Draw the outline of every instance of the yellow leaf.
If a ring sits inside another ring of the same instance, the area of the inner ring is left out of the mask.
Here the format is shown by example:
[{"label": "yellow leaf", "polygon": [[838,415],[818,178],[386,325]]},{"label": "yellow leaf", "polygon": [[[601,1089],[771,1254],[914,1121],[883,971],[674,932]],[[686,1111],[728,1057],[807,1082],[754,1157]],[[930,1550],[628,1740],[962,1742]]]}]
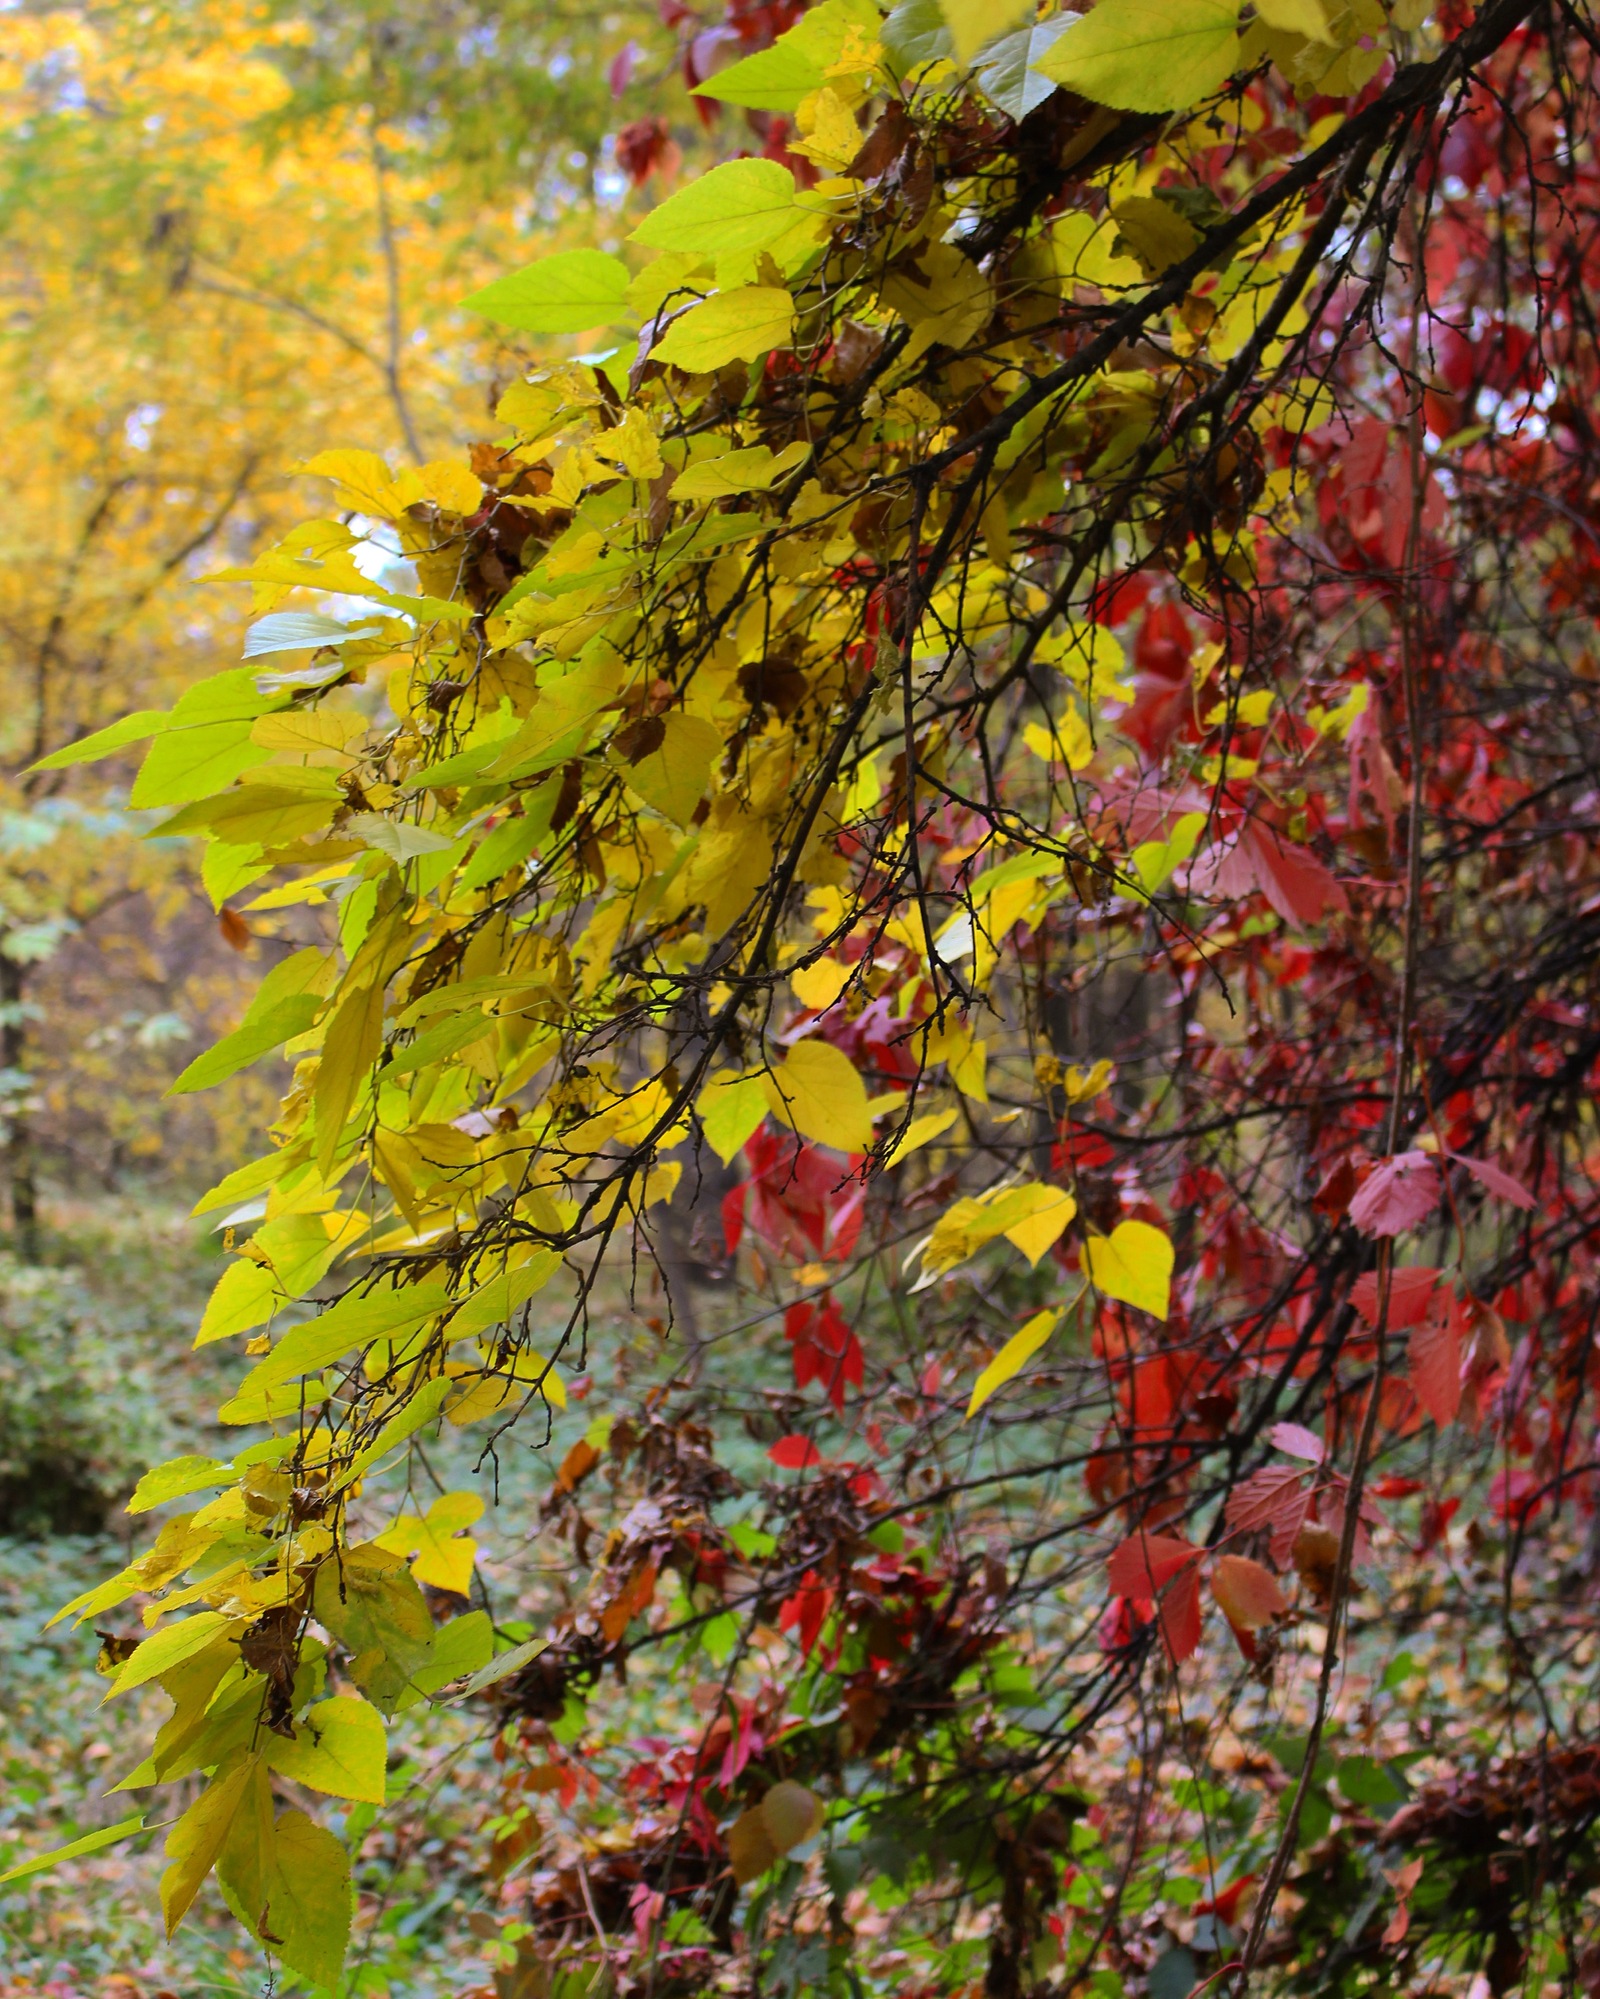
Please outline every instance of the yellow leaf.
[{"label": "yellow leaf", "polygon": [[1115,204],[1110,212],[1117,226],[1121,246],[1134,255],[1147,279],[1155,278],[1190,254],[1202,239],[1194,225],[1171,204],[1155,196],[1137,196]]},{"label": "yellow leaf", "polygon": [[999,1388],[1015,1376],[1052,1334],[1061,1316],[1061,1308],[1046,1308],[1032,1316],[1004,1345],[980,1374],[975,1382],[967,1413],[969,1420]]},{"label": "yellow leaf", "polygon": [[843,172],[854,159],[862,144],[862,135],[853,110],[841,95],[831,87],[823,87],[803,100],[798,108],[797,121],[803,137],[790,142],[790,150],[803,155],[828,171]]},{"label": "yellow leaf", "polygon": [[741,1150],[765,1117],[768,1105],[764,1076],[760,1075],[738,1076],[726,1070],[714,1074],[701,1090],[695,1108],[709,1143],[725,1166]]},{"label": "yellow leaf", "polygon": [[643,410],[636,407],[629,409],[620,424],[594,438],[591,447],[595,456],[619,464],[631,478],[652,481],[660,477],[664,469],[657,438]]},{"label": "yellow leaf", "polygon": [[460,1492],[442,1495],[431,1504],[425,1516],[405,1512],[388,1532],[378,1537],[374,1545],[402,1555],[415,1555],[411,1570],[417,1581],[464,1596],[469,1593],[477,1546],[470,1538],[458,1538],[459,1531],[473,1524],[484,1512],[483,1500],[476,1494]]},{"label": "yellow leaf", "polygon": [[1256,0],[1256,15],[1270,27],[1334,45],[1336,39],[1330,29],[1327,13],[1322,0]]},{"label": "yellow leaf", "polygon": [[161,1878],[160,1894],[167,1937],[172,1936],[221,1853],[237,1811],[254,1774],[258,1758],[252,1754],[225,1775],[215,1778],[171,1828],[164,1847],[169,1864]]},{"label": "yellow leaf", "polygon": [[1075,1065],[1067,1067],[1062,1078],[1062,1086],[1069,1104],[1087,1101],[1099,1096],[1107,1087],[1114,1073],[1114,1065],[1109,1059],[1102,1059],[1088,1069]]},{"label": "yellow leaf", "polygon": [[257,717],[251,728],[251,741],[261,748],[300,755],[329,750],[342,751],[349,743],[366,733],[369,725],[366,718],[358,714],[326,710],[299,709]]},{"label": "yellow leaf", "polygon": [[1103,1294],[1146,1311],[1164,1321],[1168,1315],[1174,1254],[1170,1240],[1160,1229],[1135,1219],[1119,1223],[1109,1237],[1090,1236],[1084,1246],[1084,1266],[1095,1287]]},{"label": "yellow leaf", "polygon": [[1033,10],[1031,0],[939,0],[939,10],[949,28],[957,60],[966,65],[982,46],[1000,35]]},{"label": "yellow leaf", "polygon": [[336,1696],[312,1705],[296,1724],[294,1738],[266,1737],[266,1756],[273,1771],[323,1794],[381,1805],[386,1799],[387,1734],[381,1715],[366,1701],[348,1696]]},{"label": "yellow leaf", "polygon": [[273,1858],[268,1880],[270,1925],[283,1961],[319,1988],[337,1989],[349,1935],[352,1901],[349,1858],[336,1836],[296,1810],[280,1816],[274,1831]]},{"label": "yellow leaf", "polygon": [[156,1631],[142,1642],[121,1666],[105,1699],[109,1700],[162,1675],[193,1656],[227,1632],[238,1629],[237,1622],[216,1611],[205,1611]]},{"label": "yellow leaf", "polygon": [[866,1151],[872,1141],[872,1122],[865,1085],[849,1058],[832,1045],[814,1038],[797,1043],[776,1073],[763,1079],[768,1101],[775,1115],[805,1137],[844,1152]]},{"label": "yellow leaf", "polygon": [[1035,1263],[1057,1239],[1076,1213],[1074,1196],[1045,1182],[1026,1182],[1016,1186],[993,1189],[979,1196],[959,1198],[940,1218],[930,1236],[915,1254],[921,1255],[923,1275],[916,1289],[922,1288],[1002,1235]]},{"label": "yellow leaf", "polygon": [[465,517],[476,513],[484,502],[482,484],[468,466],[458,461],[442,460],[423,465],[412,475],[421,486],[423,497],[434,502],[442,511]]},{"label": "yellow leaf", "polygon": [[1076,708],[1068,707],[1048,728],[1036,723],[1026,725],[1023,732],[1024,741],[1029,749],[1043,761],[1063,760],[1073,772],[1086,768],[1095,755],[1095,745],[1083,717]]},{"label": "yellow leaf", "polygon": [[566,1409],[568,1402],[567,1391],[558,1371],[533,1350],[518,1353],[510,1363],[474,1377],[444,1412],[451,1423],[464,1427],[502,1409],[519,1407],[527,1398],[529,1387],[536,1385],[539,1393],[552,1407]]},{"label": "yellow leaf", "polygon": [[301,473],[328,477],[338,484],[340,501],[357,512],[392,520],[402,516],[408,507],[424,497],[425,489],[417,472],[405,472],[395,479],[384,460],[373,452],[350,449],[325,450],[296,468]]},{"label": "yellow leaf", "polygon": [[1035,1267],[1075,1216],[1077,1211],[1075,1198],[1065,1190],[1049,1187],[1018,1189],[1017,1194],[1029,1194],[1028,1209],[1002,1231],[1006,1239],[1021,1251]]},{"label": "yellow leaf", "polygon": [[958,1116],[957,1109],[948,1109],[927,1113],[912,1120],[902,1135],[890,1148],[884,1159],[885,1166],[897,1165],[912,1152],[941,1135],[955,1123]]},{"label": "yellow leaf", "polygon": [[794,318],[794,301],[788,290],[769,286],[747,286],[716,294],[677,317],[651,351],[652,358],[692,373],[712,373],[736,360],[752,361],[790,340]]},{"label": "yellow leaf", "polygon": [[810,966],[798,967],[789,974],[791,988],[803,1006],[820,1013],[832,1006],[850,979],[853,967],[826,956]]},{"label": "yellow leaf", "polygon": [[666,818],[685,828],[709,787],[713,762],[726,748],[721,734],[711,722],[676,711],[664,717],[664,737],[657,749],[629,768],[625,777],[629,787]]}]

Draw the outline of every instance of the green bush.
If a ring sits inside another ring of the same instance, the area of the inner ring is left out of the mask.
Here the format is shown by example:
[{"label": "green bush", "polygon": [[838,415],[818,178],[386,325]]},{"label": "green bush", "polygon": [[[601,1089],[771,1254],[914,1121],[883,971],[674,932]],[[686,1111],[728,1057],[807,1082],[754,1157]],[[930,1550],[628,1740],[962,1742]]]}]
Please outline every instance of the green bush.
[{"label": "green bush", "polygon": [[85,1265],[36,1266],[0,1251],[0,1534],[98,1533],[146,1466],[169,1452],[172,1426],[158,1387],[152,1307],[145,1284],[130,1282],[120,1294],[108,1295],[90,1280]]}]

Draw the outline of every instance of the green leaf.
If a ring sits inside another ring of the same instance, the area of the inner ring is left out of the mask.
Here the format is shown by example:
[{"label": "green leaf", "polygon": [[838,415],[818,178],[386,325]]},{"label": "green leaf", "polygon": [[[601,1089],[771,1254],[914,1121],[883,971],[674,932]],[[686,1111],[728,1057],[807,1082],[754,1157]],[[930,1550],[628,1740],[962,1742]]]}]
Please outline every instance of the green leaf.
[{"label": "green leaf", "polygon": [[752,361],[791,339],[795,312],[794,301],[788,290],[765,286],[747,286],[716,294],[677,317],[651,351],[651,358],[696,373],[712,373],[736,360]]},{"label": "green leaf", "polygon": [[391,1713],[413,1674],[428,1663],[434,1640],[433,1622],[426,1603],[403,1558],[367,1543],[346,1550],[341,1558],[324,1562],[317,1572],[313,1595],[314,1613],[320,1623],[352,1653],[351,1675],[385,1713]]},{"label": "green leaf", "polygon": [[974,79],[989,101],[1018,122],[1048,98],[1059,86],[1037,70],[1039,60],[1072,24],[1072,16],[1060,15],[1022,28],[991,43],[980,51]]},{"label": "green leaf", "polygon": [[250,670],[241,668],[213,676],[188,689],[175,705],[163,730],[147,753],[130,794],[130,804],[137,809],[188,804],[221,790],[245,771],[266,761],[272,753],[250,742],[250,727],[256,717],[284,705],[287,696],[262,695]]},{"label": "green leaf", "polygon": [[337,1838],[299,1811],[289,1811],[280,1816],[274,1829],[272,1864],[268,1874],[267,1923],[283,1961],[318,1987],[332,1988],[338,1984],[348,1943],[351,1919],[351,1876],[348,1856]]},{"label": "green leaf", "polygon": [[549,334],[578,333],[610,324],[625,313],[629,270],[619,259],[596,250],[581,248],[557,252],[492,282],[462,301],[462,307],[508,327],[527,332]]},{"label": "green leaf", "polygon": [[937,0],[901,0],[884,22],[881,37],[886,48],[907,76],[936,61],[952,59],[954,51],[953,39]]},{"label": "green leaf", "polygon": [[425,1696],[430,1697],[457,1679],[479,1672],[492,1658],[494,1645],[493,1625],[487,1613],[479,1610],[455,1617],[439,1629],[427,1664],[414,1673],[410,1688],[399,1704],[403,1709]]},{"label": "green leaf", "polygon": [[776,455],[765,445],[756,445],[698,461],[678,476],[670,492],[673,500],[722,499],[749,492],[764,491],[805,462],[810,456],[810,445],[802,439]]},{"label": "green leaf", "polygon": [[708,1080],[694,1106],[709,1143],[725,1165],[729,1164],[760,1125],[768,1110],[765,1080],[761,1073],[741,1077],[723,1071]]},{"label": "green leaf", "polygon": [[562,1262],[559,1251],[546,1249],[538,1251],[523,1264],[495,1276],[471,1295],[450,1320],[447,1329],[447,1338],[451,1341],[506,1323],[519,1308],[545,1285]]},{"label": "green leaf", "polygon": [[193,1345],[198,1348],[266,1324],[285,1299],[271,1270],[249,1258],[242,1258],[227,1269],[212,1291]]},{"label": "green leaf", "polygon": [[131,743],[143,740],[164,730],[168,722],[168,712],[159,710],[138,711],[39,760],[29,770],[54,770],[97,760]]},{"label": "green leaf", "polygon": [[880,16],[870,0],[822,0],[770,47],[738,61],[695,88],[694,94],[747,109],[792,113],[804,98],[825,85],[827,67],[840,56],[849,29],[856,26],[869,44],[879,36]]},{"label": "green leaf", "polygon": [[144,1513],[171,1500],[230,1483],[235,1475],[233,1464],[198,1455],[176,1457],[146,1472],[140,1479],[124,1510],[131,1515]]},{"label": "green leaf", "polygon": [[253,744],[250,739],[251,722],[247,720],[213,723],[159,735],[148,751],[130,793],[130,804],[137,809],[178,805],[198,800],[225,788],[246,771],[266,761],[272,753]]},{"label": "green leaf", "polygon": [[633,232],[632,240],[654,249],[691,251],[700,257],[773,250],[799,228],[815,235],[817,215],[798,204],[793,176],[781,164],[763,159],[743,159],[724,163],[676,193],[647,216]]},{"label": "green leaf", "polygon": [[1033,1315],[1004,1345],[979,1375],[973,1389],[967,1413],[969,1420],[999,1388],[1013,1378],[1050,1337],[1061,1317],[1060,1308],[1048,1308]]},{"label": "green leaf", "polygon": [[1040,74],[1095,102],[1126,110],[1152,112],[1184,109],[1221,89],[1233,72],[1239,57],[1236,0],[1100,0],[1089,15],[1072,25],[1036,64]]},{"label": "green leaf", "polygon": [[142,1813],[88,1834],[63,1846],[20,1863],[0,1874],[0,1886],[53,1868],[59,1863],[93,1853],[144,1830],[145,1819]]},{"label": "green leaf", "polygon": [[196,1654],[229,1629],[243,1628],[238,1620],[231,1620],[218,1611],[205,1611],[159,1629],[141,1643],[120,1668],[106,1698],[111,1699],[149,1682]]},{"label": "green leaf", "polygon": [[304,1158],[304,1151],[296,1146],[266,1155],[239,1168],[229,1174],[197,1202],[190,1214],[197,1217],[242,1202],[274,1185],[294,1166]]},{"label": "green leaf", "polygon": [[285,999],[263,1017],[227,1035],[192,1061],[168,1087],[167,1095],[186,1094],[215,1086],[310,1028],[323,1005],[319,996],[302,994]]},{"label": "green leaf", "polygon": [[239,1395],[284,1384],[300,1375],[317,1373],[356,1347],[412,1329],[445,1310],[452,1301],[443,1284],[431,1283],[363,1295],[349,1294],[318,1317],[292,1329],[241,1383]]},{"label": "green leaf", "polygon": [[353,1482],[395,1447],[435,1418],[455,1385],[453,1377],[439,1375],[411,1393],[404,1406],[383,1425],[377,1436],[352,1462],[339,1481],[341,1485]]},{"label": "green leaf", "polygon": [[312,1705],[296,1723],[293,1738],[271,1736],[265,1745],[268,1762],[273,1771],[323,1794],[382,1805],[386,1798],[387,1733],[381,1716],[367,1701],[347,1696],[336,1696]]},{"label": "green leaf", "polygon": [[517,1673],[547,1648],[548,1640],[534,1637],[502,1653],[472,1674],[471,1678],[449,1698],[454,1701],[467,1699]]}]

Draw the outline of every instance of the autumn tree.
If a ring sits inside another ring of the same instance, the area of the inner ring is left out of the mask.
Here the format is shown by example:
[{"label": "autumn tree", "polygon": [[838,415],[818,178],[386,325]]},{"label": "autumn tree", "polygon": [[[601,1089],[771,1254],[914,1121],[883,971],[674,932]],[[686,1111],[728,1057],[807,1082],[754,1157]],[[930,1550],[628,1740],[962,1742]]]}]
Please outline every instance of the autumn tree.
[{"label": "autumn tree", "polygon": [[[571,247],[496,280],[468,303],[530,344],[471,455],[403,466],[352,446],[315,457],[324,510],[249,564],[252,660],[47,765],[149,743],[133,796],[205,848],[214,896],[269,898],[290,942],[239,1025],[181,1079],[196,1089],[281,1049],[294,1071],[266,1148],[201,1203],[235,1218],[236,1250],[197,1336],[241,1343],[233,1456],[155,1468],[131,1510],[176,1505],[152,1551],[70,1608],[105,1625],[112,1700],[158,1682],[173,1706],[136,1783],[206,1779],[167,1832],[169,1926],[210,1874],[259,1943],[314,1983],[335,1981],[350,1917],[342,1854],[303,1796],[381,1797],[386,1732],[427,1699],[484,1716],[503,1760],[498,1991],[987,1990],[1416,1985],[1592,1982],[1593,1184],[1596,1031],[1593,24],[1578,7],[1364,0],[1106,0],[1077,13],[825,0],[768,45],[696,77],[734,156],[640,212],[615,248]],[[565,1551],[530,1637],[471,1602],[473,1494],[425,1499],[410,1470],[435,1436],[550,1454],[542,1534]],[[637,1401],[609,1395],[603,1323],[626,1295],[660,1327],[666,1370]],[[630,1658],[665,1658],[696,1699],[632,1742],[614,1686]]]},{"label": "autumn tree", "polygon": [[[185,1040],[215,1032],[240,1002],[238,968],[197,892],[183,845],[144,846],[123,799],[68,792],[50,772],[22,775],[37,759],[134,708],[158,708],[239,648],[221,593],[196,589],[198,579],[284,534],[297,516],[290,470],[334,436],[417,460],[483,420],[494,345],[455,305],[521,231],[552,247],[588,204],[605,131],[614,120],[605,69],[631,39],[659,66],[674,44],[631,9],[547,34],[536,9],[493,14],[521,43],[517,93],[480,88],[507,68],[459,54],[486,34],[483,10],[453,9],[452,99],[439,101],[443,16],[373,18],[361,58],[348,8],[337,17],[183,0],[169,7],[13,9],[0,56],[0,401],[13,464],[0,505],[0,673],[6,697],[0,824],[0,1088],[15,1236],[26,1255],[35,1249],[39,1169],[92,1185],[142,1167],[205,1175],[272,1101],[264,1090],[209,1117],[159,1101]],[[468,124],[502,169],[492,178],[454,148]]]}]

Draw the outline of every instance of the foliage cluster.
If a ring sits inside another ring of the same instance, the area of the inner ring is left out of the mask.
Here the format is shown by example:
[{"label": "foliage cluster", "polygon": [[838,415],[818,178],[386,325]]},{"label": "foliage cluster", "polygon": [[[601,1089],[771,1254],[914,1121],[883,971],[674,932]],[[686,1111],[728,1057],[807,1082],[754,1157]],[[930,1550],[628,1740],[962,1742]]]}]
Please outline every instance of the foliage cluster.
[{"label": "foliage cluster", "polygon": [[[612,248],[566,247],[475,292],[473,309],[539,344],[466,457],[318,451],[328,509],[225,573],[254,596],[245,662],[40,759],[47,774],[146,745],[128,801],[203,839],[211,900],[283,944],[239,1025],[178,1078],[198,1091],[279,1053],[294,1066],[265,1150],[202,1200],[235,1251],[197,1330],[241,1365],[216,1416],[237,1443],[149,1471],[129,1511],[164,1514],[154,1545],[61,1613],[104,1624],[111,1702],[159,1685],[172,1709],[124,1790],[173,1785],[160,1899],[173,1930],[210,1878],[259,1946],[314,1986],[339,1982],[351,1921],[351,1860],[315,1801],[381,1806],[391,1746],[428,1707],[485,1704],[503,1785],[489,1835],[499,1999],[723,1989],[1186,1992],[1199,1981],[1355,1991],[1593,1980],[1593,1416],[1596,723],[1593,27],[1581,9],[1519,0],[1102,0],[1085,14],[951,0],[827,0],[726,67],[685,48],[700,97],[745,113],[763,143],[668,193]],[[504,1616],[478,1573],[482,1492],[428,1473],[470,1438],[487,1475],[528,1447],[551,1466],[525,1558],[555,1575],[534,1617]],[[671,1366],[642,1399],[606,1382],[595,1312],[627,1285]],[[1462,1764],[1414,1704],[1451,1649],[1465,1662],[1480,1766]],[[602,1689],[636,1660],[663,1658],[685,1694],[643,1738]]]}]

